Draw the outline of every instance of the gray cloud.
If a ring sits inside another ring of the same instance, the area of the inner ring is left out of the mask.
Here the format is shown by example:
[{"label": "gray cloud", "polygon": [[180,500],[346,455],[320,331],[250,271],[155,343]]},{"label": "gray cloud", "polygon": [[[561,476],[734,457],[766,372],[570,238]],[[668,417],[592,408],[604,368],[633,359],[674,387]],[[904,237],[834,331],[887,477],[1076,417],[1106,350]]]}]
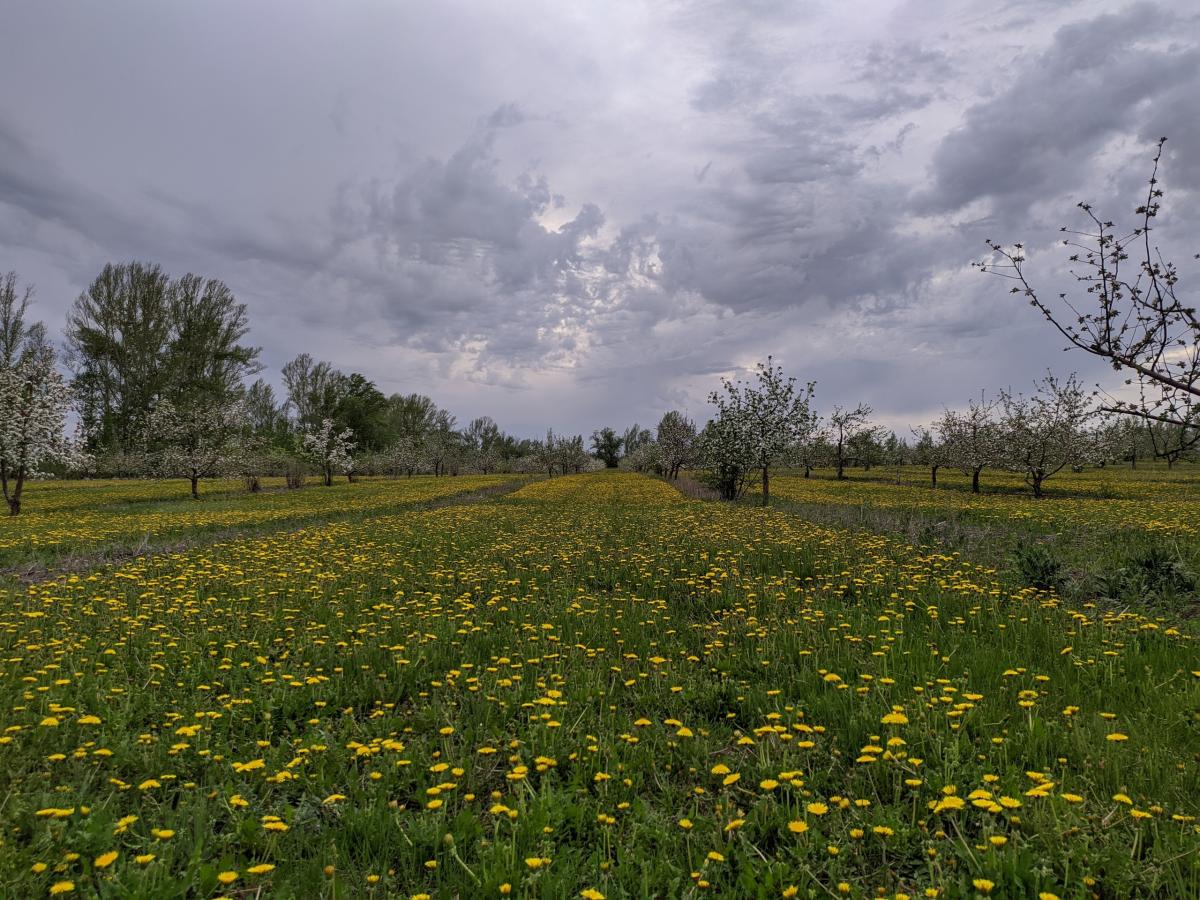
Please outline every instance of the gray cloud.
[{"label": "gray cloud", "polygon": [[1088,360],[1062,357],[1055,337],[992,282],[968,270],[985,237],[1026,240],[1037,275],[1057,289],[1067,276],[1051,246],[1077,199],[1096,198],[1113,217],[1130,210],[1143,190],[1149,144],[1169,134],[1163,240],[1177,261],[1200,219],[1191,200],[1200,185],[1200,22],[1173,3],[1006,1],[985,8],[942,0],[878,0],[865,4],[619,0],[590,8],[526,0],[501,6],[290,3],[285,14],[218,0],[204,9],[116,2],[61,18],[43,3],[6,10],[7,50],[0,58],[0,264],[39,282],[42,314],[56,326],[72,297],[108,259],[143,258],[224,278],[250,306],[254,333],[272,370],[303,349],[374,378],[384,390],[426,390],[464,418],[487,412],[518,432],[653,419],[669,405],[700,415],[715,379],[773,352],[798,377],[818,379],[822,403],[871,401],[891,423],[913,422],[982,388],[1026,383],[1048,363],[1104,377]]},{"label": "gray cloud", "polygon": [[[1164,7],[1140,3],[1122,11],[1063,26],[1055,33],[1052,45],[1030,62],[1002,93],[967,109],[962,125],[943,138],[932,159],[933,187],[925,200],[935,211],[953,210],[987,197],[1009,221],[1025,214],[1036,201],[1087,185],[1097,166],[1111,165],[1114,157],[1102,155],[1110,139],[1138,134],[1145,141],[1150,121],[1169,127],[1168,118],[1186,109],[1182,92],[1200,89],[1200,45],[1174,41],[1175,33],[1198,33],[1200,17],[1181,18]],[[1196,126],[1178,122],[1190,131]]]}]

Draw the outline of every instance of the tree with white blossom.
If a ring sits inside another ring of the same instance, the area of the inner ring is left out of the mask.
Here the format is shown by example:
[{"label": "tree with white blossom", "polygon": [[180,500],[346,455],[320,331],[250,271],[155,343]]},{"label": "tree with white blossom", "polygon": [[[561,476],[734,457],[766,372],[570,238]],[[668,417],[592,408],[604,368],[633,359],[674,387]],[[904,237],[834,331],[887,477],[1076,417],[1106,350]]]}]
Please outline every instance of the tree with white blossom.
[{"label": "tree with white blossom", "polygon": [[1003,392],[1000,398],[1002,413],[1000,425],[1003,445],[1002,466],[1022,475],[1037,499],[1044,495],[1044,481],[1067,466],[1081,466],[1102,456],[1102,445],[1088,425],[1096,413],[1089,396],[1073,374],[1063,381],[1048,373],[1047,377],[1035,383],[1038,391],[1030,396]]},{"label": "tree with white blossom", "polygon": [[980,493],[980,474],[984,468],[997,465],[1001,458],[1002,445],[1000,425],[996,420],[997,401],[986,401],[981,398],[979,402],[970,401],[966,410],[962,412],[947,410],[936,424],[942,454],[947,464],[971,476],[973,493]]},{"label": "tree with white blossom", "polygon": [[245,405],[239,400],[205,403],[197,402],[178,406],[167,400],[161,400],[151,409],[147,421],[148,437],[156,469],[163,475],[189,479],[192,499],[199,500],[199,481],[203,478],[211,478],[237,469],[244,451],[243,438],[246,422]]},{"label": "tree with white blossom", "polygon": [[406,433],[400,435],[395,441],[384,450],[382,455],[385,463],[395,477],[402,473],[409,477],[413,475],[421,464],[424,454],[423,440],[417,435]]},{"label": "tree with white blossom", "polygon": [[302,448],[306,455],[313,459],[321,469],[325,486],[331,486],[334,473],[350,474],[353,467],[352,453],[357,444],[353,441],[353,432],[348,428],[338,431],[333,420],[325,417],[319,427],[311,430],[304,434],[302,440]]},{"label": "tree with white blossom", "polygon": [[696,452],[697,434],[695,424],[680,412],[672,410],[666,413],[657,425],[656,443],[664,474],[671,479],[677,479],[682,468],[692,462]]},{"label": "tree with white blossom", "polygon": [[71,465],[80,463],[81,450],[64,435],[67,414],[71,405],[72,393],[56,366],[53,348],[46,341],[42,323],[27,325],[24,318],[33,293],[31,286],[19,293],[16,288],[16,274],[11,272],[0,278],[0,488],[12,517],[20,513],[24,486],[28,478],[39,476],[41,466],[51,461]]},{"label": "tree with white blossom", "polygon": [[753,467],[753,459],[749,456],[747,440],[742,430],[742,421],[733,414],[719,415],[707,423],[698,438],[698,458],[701,465],[711,472],[713,485],[723,500],[737,500],[744,492],[748,476]]},{"label": "tree with white blossom", "polygon": [[771,468],[816,429],[817,419],[811,405],[815,381],[798,388],[795,378],[785,377],[781,367],[774,365],[772,356],[756,365],[756,383],[723,380],[723,390],[711,393],[708,401],[717,407],[717,420],[729,422],[728,434],[737,435],[742,444],[740,451],[750,466],[761,473],[762,506],[769,505],[769,477]]}]

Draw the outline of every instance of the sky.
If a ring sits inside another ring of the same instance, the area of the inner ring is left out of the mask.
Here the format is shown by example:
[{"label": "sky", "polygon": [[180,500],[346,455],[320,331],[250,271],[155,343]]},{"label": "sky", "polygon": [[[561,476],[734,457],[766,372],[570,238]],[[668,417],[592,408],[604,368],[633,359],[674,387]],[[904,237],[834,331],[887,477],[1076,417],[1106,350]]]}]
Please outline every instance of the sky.
[{"label": "sky", "polygon": [[108,261],[143,260],[225,281],[246,306],[269,381],[300,351],[369,377],[385,392],[425,392],[464,421],[486,413],[516,435],[652,424],[671,407],[705,420],[708,392],[771,354],[790,376],[815,381],[818,408],[870,403],[878,421],[904,431],[984,392],[1028,388],[1048,368],[1112,388],[1115,376],[1087,354],[1063,352],[1063,340],[1000,280],[970,267],[986,255],[985,239],[1026,244],[1033,281],[1049,296],[1074,287],[1058,228],[1082,225],[1075,203],[1087,199],[1107,218],[1128,222],[1144,194],[1156,139],[1169,137],[1160,177],[1167,192],[1154,239],[1189,278],[1200,242],[1200,10],[1188,3],[1069,0],[790,2],[767,0],[328,2],[0,1],[0,267],[37,286],[35,313],[59,336],[71,303]]}]

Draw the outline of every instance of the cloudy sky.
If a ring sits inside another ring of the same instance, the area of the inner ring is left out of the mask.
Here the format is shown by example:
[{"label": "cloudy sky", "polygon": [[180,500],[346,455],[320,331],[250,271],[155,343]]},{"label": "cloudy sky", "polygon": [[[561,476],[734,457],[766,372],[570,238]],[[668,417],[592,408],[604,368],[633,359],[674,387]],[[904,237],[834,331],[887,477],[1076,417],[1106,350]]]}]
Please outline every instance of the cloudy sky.
[{"label": "cloudy sky", "polygon": [[1105,216],[1125,219],[1143,190],[1154,139],[1169,135],[1160,243],[1181,265],[1198,249],[1200,172],[1200,17],[1190,4],[1051,0],[828,0],[687,0],[355,2],[32,2],[0,1],[0,267],[37,284],[39,316],[59,330],[71,301],[107,261],[140,259],[223,279],[247,305],[269,378],[301,350],[372,378],[385,391],[425,391],[464,420],[485,413],[519,434],[654,421],[671,406],[704,417],[709,389],[770,353],[801,380],[817,379],[819,404],[870,402],[889,425],[916,424],[986,388],[1025,387],[1048,366],[1105,380],[1105,369],[1061,349],[1062,342],[998,280],[971,270],[987,238],[1027,242],[1034,274],[1052,290],[1067,276],[1056,233],[1081,198],[1096,201]]}]

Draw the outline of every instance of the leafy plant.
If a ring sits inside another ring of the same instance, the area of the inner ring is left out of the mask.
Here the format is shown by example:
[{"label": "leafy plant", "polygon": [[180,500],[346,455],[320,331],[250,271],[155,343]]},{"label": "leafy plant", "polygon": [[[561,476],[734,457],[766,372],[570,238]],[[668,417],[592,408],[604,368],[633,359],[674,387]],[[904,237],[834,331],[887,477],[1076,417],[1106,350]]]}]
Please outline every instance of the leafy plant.
[{"label": "leafy plant", "polygon": [[1019,578],[1022,582],[1039,589],[1048,590],[1055,588],[1061,580],[1062,563],[1049,547],[1045,543],[1020,541],[1015,547],[1012,556],[1013,564]]}]

